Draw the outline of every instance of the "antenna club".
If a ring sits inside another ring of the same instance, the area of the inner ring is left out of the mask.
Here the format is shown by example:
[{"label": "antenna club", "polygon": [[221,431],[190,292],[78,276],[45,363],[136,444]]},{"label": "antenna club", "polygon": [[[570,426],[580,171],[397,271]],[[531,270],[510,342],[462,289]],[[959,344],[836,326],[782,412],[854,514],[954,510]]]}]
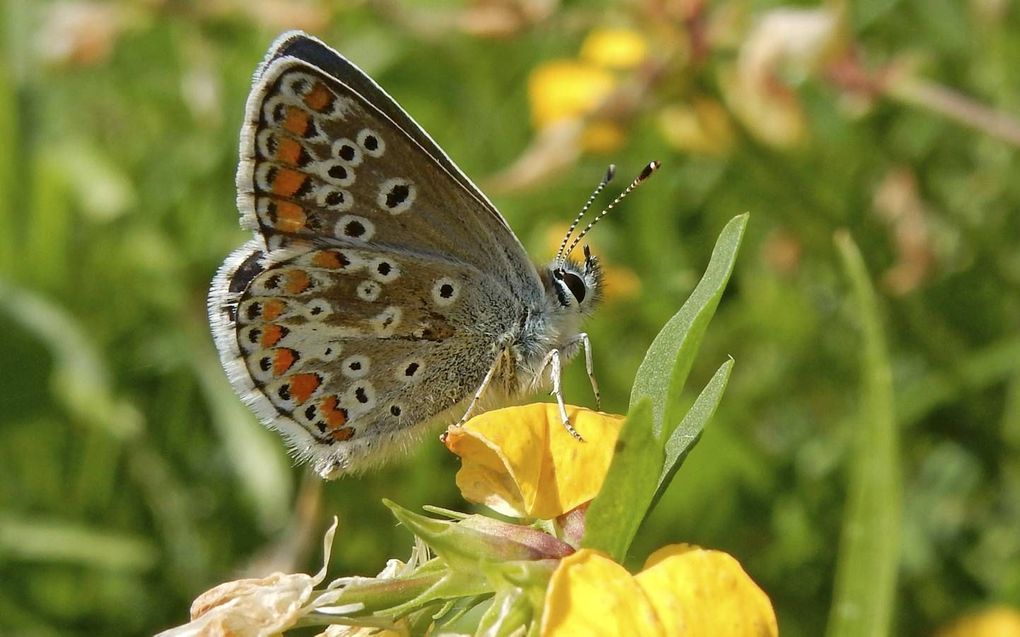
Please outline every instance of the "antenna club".
[{"label": "antenna club", "polygon": [[651,161],[642,171],[636,180],[639,182],[643,181],[653,174],[657,170],[661,167],[661,162],[657,161]]},{"label": "antenna club", "polygon": [[608,184],[615,176],[616,172],[616,168],[615,164],[610,164],[607,169],[606,173],[603,179],[603,184]]}]

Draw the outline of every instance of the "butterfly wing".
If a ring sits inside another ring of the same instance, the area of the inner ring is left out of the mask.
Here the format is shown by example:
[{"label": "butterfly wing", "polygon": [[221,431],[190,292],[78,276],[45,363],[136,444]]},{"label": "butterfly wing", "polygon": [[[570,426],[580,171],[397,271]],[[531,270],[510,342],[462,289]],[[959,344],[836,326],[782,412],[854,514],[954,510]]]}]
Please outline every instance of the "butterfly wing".
[{"label": "butterfly wing", "polygon": [[300,33],[280,37],[257,72],[242,131],[237,187],[242,225],[255,231],[255,238],[228,258],[213,283],[209,302],[210,317],[220,356],[235,388],[265,423],[281,432],[299,458],[309,460],[320,474],[331,477],[376,463],[424,433],[424,423],[467,397],[477,388],[525,305],[542,294],[537,272],[501,216],[424,132],[377,85],[331,49]]},{"label": "butterfly wing", "polygon": [[265,255],[254,240],[233,255],[213,286],[236,290],[233,303],[211,307],[217,341],[229,378],[261,420],[282,433],[298,459],[309,460],[324,477],[361,470],[403,450],[427,431],[422,424],[459,403],[478,386],[495,357],[494,338],[479,327],[500,328],[471,309],[502,302],[491,297],[492,279],[470,266],[446,260],[364,246],[355,249],[308,244]]},{"label": "butterfly wing", "polygon": [[[522,245],[493,206],[411,118],[371,80],[333,50],[301,33],[282,37],[272,49],[259,72],[247,106],[240,150],[241,162],[237,175],[238,203],[243,225],[280,244],[292,236],[321,237],[377,243],[451,256],[491,272],[506,281],[508,289],[539,294],[541,283]],[[306,55],[341,75],[335,76],[305,59],[291,56],[290,52]]]},{"label": "butterfly wing", "polygon": [[273,44],[256,74],[256,78],[261,77],[265,69],[276,59],[286,56],[292,56],[310,63],[336,78],[343,78],[343,82],[377,108],[420,145],[432,158],[488,211],[511,235],[521,249],[520,254],[523,258],[526,254],[506,222],[488,199],[452,161],[438,145],[377,83],[333,49],[319,40],[299,31],[291,31],[280,36]]}]

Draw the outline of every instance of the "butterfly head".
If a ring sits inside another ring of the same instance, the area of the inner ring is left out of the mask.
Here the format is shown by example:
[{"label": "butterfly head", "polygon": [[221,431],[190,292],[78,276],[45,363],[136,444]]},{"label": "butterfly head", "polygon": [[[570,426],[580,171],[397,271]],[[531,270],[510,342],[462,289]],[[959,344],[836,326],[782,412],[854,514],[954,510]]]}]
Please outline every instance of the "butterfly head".
[{"label": "butterfly head", "polygon": [[595,225],[603,218],[625,197],[660,167],[659,162],[655,161],[649,163],[624,191],[620,194],[582,230],[575,237],[573,233],[593,202],[615,175],[615,166],[611,165],[600,182],[572,222],[561,243],[555,259],[543,273],[547,292],[556,301],[555,310],[573,309],[580,314],[588,314],[601,298],[602,274],[597,258],[592,255],[588,246],[583,246],[584,262],[576,262],[567,257]]},{"label": "butterfly head", "polygon": [[584,246],[584,262],[558,258],[546,268],[545,277],[547,291],[555,301],[557,309],[570,310],[582,314],[587,314],[595,307],[601,298],[603,274],[597,257],[593,256],[588,246]]}]

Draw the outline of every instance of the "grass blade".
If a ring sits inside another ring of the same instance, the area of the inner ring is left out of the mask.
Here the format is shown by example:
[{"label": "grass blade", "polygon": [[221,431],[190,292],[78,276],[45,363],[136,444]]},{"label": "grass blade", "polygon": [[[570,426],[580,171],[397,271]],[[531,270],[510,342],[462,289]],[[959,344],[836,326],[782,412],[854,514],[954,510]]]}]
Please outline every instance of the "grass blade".
[{"label": "grass blade", "polygon": [[899,543],[901,532],[898,448],[890,366],[882,328],[878,316],[877,300],[865,265],[857,247],[848,233],[842,232],[836,235],[836,244],[852,287],[861,324],[863,338],[862,361],[861,415],[851,456],[848,496],[836,572],[835,590],[827,633],[828,637],[882,636],[890,634],[899,560]]}]

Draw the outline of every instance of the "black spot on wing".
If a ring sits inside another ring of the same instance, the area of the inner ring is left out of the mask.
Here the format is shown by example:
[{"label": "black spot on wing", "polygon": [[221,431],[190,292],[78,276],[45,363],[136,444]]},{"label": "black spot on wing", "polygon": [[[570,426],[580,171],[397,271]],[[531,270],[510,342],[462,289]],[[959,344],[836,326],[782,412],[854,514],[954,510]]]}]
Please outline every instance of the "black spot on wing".
[{"label": "black spot on wing", "polygon": [[229,286],[230,293],[238,293],[243,292],[254,278],[264,270],[264,267],[259,263],[264,255],[262,251],[255,251],[245,259],[230,277]]}]

